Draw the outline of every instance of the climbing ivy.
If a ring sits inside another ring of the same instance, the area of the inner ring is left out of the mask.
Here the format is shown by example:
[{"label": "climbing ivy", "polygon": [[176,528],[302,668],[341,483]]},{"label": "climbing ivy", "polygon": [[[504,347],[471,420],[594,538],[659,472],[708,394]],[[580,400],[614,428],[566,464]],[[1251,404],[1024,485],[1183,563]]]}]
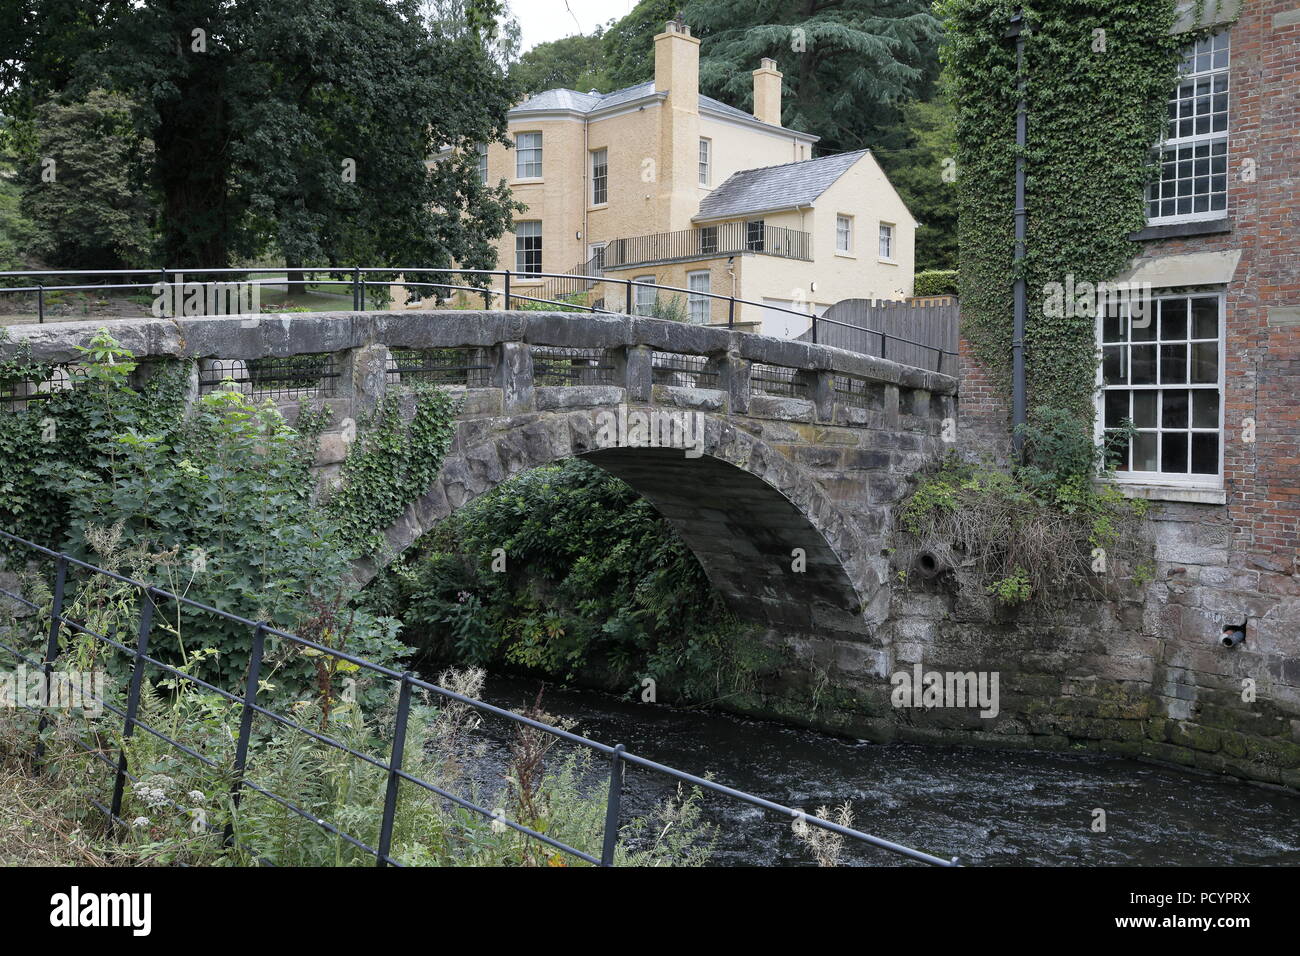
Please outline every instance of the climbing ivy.
[{"label": "climbing ivy", "polygon": [[1044,315],[1042,291],[1047,283],[1112,281],[1136,252],[1129,234],[1145,226],[1143,189],[1150,172],[1152,145],[1160,139],[1167,100],[1175,81],[1180,49],[1199,34],[1170,35],[1175,16],[1175,0],[1097,0],[1029,4],[1003,0],[939,0],[936,8],[947,24],[942,55],[951,99],[957,110],[960,270],[963,333],[979,358],[1006,385],[1011,355],[1017,88],[1015,42],[1004,37],[1010,17],[1021,7],[1032,28],[1024,43],[1028,129],[1026,157],[1027,241],[1023,270],[1027,285],[1026,364],[1028,407],[1066,409],[1091,430],[1096,363],[1095,322],[1089,314]]},{"label": "climbing ivy", "polygon": [[454,432],[454,402],[447,392],[432,385],[414,384],[402,393],[387,393],[372,412],[358,425],[357,440],[342,465],[341,484],[328,501],[328,507],[356,554],[372,554],[384,546],[383,532],[399,518],[409,504],[423,494],[437,476]]}]

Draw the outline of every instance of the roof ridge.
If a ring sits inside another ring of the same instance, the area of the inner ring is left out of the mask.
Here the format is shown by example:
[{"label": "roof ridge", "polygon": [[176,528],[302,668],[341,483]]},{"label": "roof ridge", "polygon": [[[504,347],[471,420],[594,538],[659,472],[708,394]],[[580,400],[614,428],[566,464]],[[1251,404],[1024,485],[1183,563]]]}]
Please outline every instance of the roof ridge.
[{"label": "roof ridge", "polygon": [[866,154],[872,152],[868,147],[858,150],[835,153],[824,156],[761,167],[752,167],[739,170],[733,175],[781,168],[790,166],[821,162],[832,159],[855,155]]}]

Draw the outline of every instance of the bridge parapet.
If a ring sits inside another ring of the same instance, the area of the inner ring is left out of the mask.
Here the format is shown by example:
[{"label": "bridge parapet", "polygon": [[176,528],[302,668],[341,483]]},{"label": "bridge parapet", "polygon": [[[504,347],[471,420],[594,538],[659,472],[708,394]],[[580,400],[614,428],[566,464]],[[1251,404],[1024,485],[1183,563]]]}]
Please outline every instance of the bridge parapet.
[{"label": "bridge parapet", "polygon": [[[319,398],[354,415],[374,404],[390,385],[417,380],[500,392],[500,415],[624,401],[653,402],[736,414],[848,426],[879,427],[906,413],[937,420],[955,415],[956,380],[950,376],[834,348],[728,330],[638,317],[535,312],[430,311],[426,312],[357,312],[124,320],[113,322],[111,333],[143,362],[167,358],[199,359],[196,394],[231,380],[244,391],[285,404]],[[12,327],[8,341],[0,342],[0,356],[10,355],[21,341],[29,344],[34,360],[74,365],[99,322]],[[469,395],[466,414],[492,412],[494,396]]]}]

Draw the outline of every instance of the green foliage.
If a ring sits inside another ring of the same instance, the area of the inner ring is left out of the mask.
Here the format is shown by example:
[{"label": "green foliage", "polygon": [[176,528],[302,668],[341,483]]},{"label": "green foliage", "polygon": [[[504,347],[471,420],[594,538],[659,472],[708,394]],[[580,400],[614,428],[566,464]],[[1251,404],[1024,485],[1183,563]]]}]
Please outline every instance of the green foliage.
[{"label": "green foliage", "polygon": [[956,145],[954,112],[949,102],[941,97],[928,102],[908,102],[901,107],[902,116],[898,123],[881,131],[880,140],[886,147],[873,150],[892,183],[919,223],[916,236],[916,278],[919,291],[922,276],[934,271],[955,270],[958,260],[957,235],[958,204],[955,170]]},{"label": "green foliage", "polygon": [[[23,214],[20,203],[21,191],[19,183],[15,180],[16,166],[15,157],[6,144],[6,130],[12,126],[12,122],[0,118],[0,271],[12,271],[32,267],[25,253],[30,247],[34,226]],[[15,279],[5,279],[7,285],[14,285]]]},{"label": "green foliage", "polygon": [[140,138],[132,127],[133,104],[121,95],[96,88],[80,101],[65,103],[50,101],[39,109],[37,156],[24,172],[22,208],[34,227],[30,234],[30,250],[54,265],[113,268],[129,266],[149,259],[154,237],[152,226],[154,206],[143,184],[144,170],[152,160],[153,144]]},{"label": "green foliage", "polygon": [[[383,534],[401,515],[410,502],[423,493],[436,478],[453,434],[454,406],[447,392],[425,384],[408,385],[405,395],[390,391],[359,428],[357,441],[343,463],[341,488],[328,500],[328,509],[343,533],[351,555],[372,554],[383,546]],[[413,403],[414,409],[408,424],[403,406]]]},{"label": "green foliage", "polygon": [[[248,787],[237,809],[229,798],[241,707],[188,682],[143,684],[139,718],[154,729],[204,755],[217,766],[208,767],[147,732],[122,740],[118,716],[100,721],[77,714],[57,714],[44,736],[47,749],[43,775],[57,810],[88,851],[109,851],[118,865],[279,866],[366,866],[375,863],[372,855]],[[411,707],[405,742],[404,771],[594,856],[601,855],[606,789],[588,751],[552,755],[552,737],[530,728],[519,728],[503,774],[481,775],[486,748],[475,712],[460,703],[417,695]],[[254,734],[245,779],[374,847],[384,810],[388,774],[376,767],[295,730],[268,724]],[[403,782],[393,822],[391,856],[406,866],[569,866],[586,864],[482,815],[459,808],[417,785]],[[697,866],[707,862],[716,838],[714,828],[702,822],[700,790],[681,791],[621,825],[614,864],[624,866]],[[326,710],[317,699],[302,699],[293,709],[293,720],[383,761],[392,749],[393,707],[391,695],[376,692],[377,706],[339,700]],[[124,748],[133,781],[124,792],[123,825],[113,840],[86,795],[103,790],[103,767],[87,753]],[[0,710],[0,761],[21,768],[35,744],[35,719],[21,709]],[[480,696],[483,673],[472,670],[444,672],[437,683],[467,696]],[[124,704],[125,678],[109,682],[109,703]],[[534,707],[526,715],[553,724],[566,724]],[[230,824],[234,845],[224,846],[223,831]]]},{"label": "green foliage", "polygon": [[605,73],[605,45],[602,28],[598,27],[590,35],[580,34],[537,45],[522,55],[510,68],[510,77],[524,93],[531,94],[557,88],[573,89],[585,93],[592,89],[605,93],[614,89]]},{"label": "green foliage", "polygon": [[957,269],[947,270],[934,269],[915,273],[914,280],[914,295],[921,296],[957,295],[959,278]]},{"label": "green foliage", "polygon": [[666,22],[676,16],[681,6],[680,0],[640,0],[629,14],[609,24],[603,35],[605,71],[612,90],[627,87],[652,79],[654,75],[653,37],[662,32]]},{"label": "green foliage", "polygon": [[692,554],[648,503],[623,483],[593,465],[577,460],[523,474],[460,510],[427,537],[422,552],[408,555],[370,586],[370,606],[386,609],[404,620],[403,639],[433,655],[473,663],[511,666],[567,679],[581,676],[639,692],[641,679],[654,678],[663,698],[710,700],[740,691],[761,665],[757,644],[727,612]]},{"label": "green foliage", "polygon": [[[944,61],[949,96],[957,112],[960,281],[964,333],[981,361],[1005,379],[1011,349],[1016,98],[1015,45],[1002,37],[1010,16],[1020,6],[1035,28],[1025,39],[1025,69],[1029,122],[1025,154],[1028,225],[1024,275],[1031,299],[1025,340],[1029,406],[1067,409],[1087,431],[1093,418],[1096,354],[1094,319],[1089,315],[1058,318],[1042,314],[1038,293],[1048,282],[1112,280],[1135,253],[1129,234],[1145,225],[1143,197],[1152,146],[1161,137],[1166,101],[1175,79],[1178,49],[1193,37],[1170,35],[1175,6],[1172,0],[1119,0],[1026,6],[1009,0],[940,0],[936,8],[945,23]],[[1093,51],[1096,28],[1106,30],[1106,51]]]},{"label": "green foliage", "polygon": [[900,508],[900,525],[907,546],[901,550],[908,556],[928,551],[950,567],[960,568],[977,587],[1006,604],[1019,604],[1037,596],[1046,603],[1070,598],[1083,590],[1110,596],[1125,579],[1139,584],[1149,579],[1150,549],[1141,532],[1141,519],[1147,515],[1147,501],[1128,499],[1112,484],[1094,480],[1104,475],[1103,451],[1077,429],[1077,421],[1067,411],[1036,408],[1034,422],[1024,432],[1032,463],[1009,472],[950,459],[938,471],[924,478]]},{"label": "green foliage", "polygon": [[702,41],[700,75],[701,91],[746,109],[752,104],[752,72],[762,57],[774,57],[784,71],[783,125],[821,135],[820,148],[834,152],[875,145],[881,129],[899,118],[898,105],[910,97],[927,94],[937,74],[936,50],[940,26],[924,0],[772,0],[758,5],[749,0],[693,0],[685,6],[686,20]]},{"label": "green foliage", "polygon": [[[353,549],[349,534],[312,500],[311,466],[322,415],[307,414],[296,429],[289,427],[271,402],[254,405],[239,392],[218,389],[203,396],[185,413],[184,401],[190,370],[187,363],[162,362],[138,369],[130,354],[102,328],[84,349],[71,388],[56,389],[24,411],[0,415],[0,453],[26,466],[4,471],[0,523],[26,537],[134,576],[247,619],[271,621],[315,641],[393,663],[405,650],[394,638],[396,623],[346,608],[343,587]],[[222,686],[236,685],[248,658],[248,630],[185,606],[163,605],[159,611],[159,654],[164,660],[195,667],[195,673]],[[104,579],[90,579],[73,592],[70,604],[102,634],[131,632],[139,610],[136,590]],[[330,686],[335,669],[289,647],[271,653],[282,692],[290,695],[305,686]],[[23,361],[21,353],[0,374],[47,380],[52,370]]]},{"label": "green foliage", "polygon": [[[0,40],[6,93],[26,122],[41,104],[57,99],[83,101],[92,89],[105,88],[129,98],[135,131],[155,145],[148,181],[159,199],[161,256],[173,267],[225,266],[235,257],[255,257],[273,245],[290,263],[364,261],[378,265],[490,266],[515,206],[507,190],[479,182],[471,146],[505,138],[505,114],[517,96],[500,63],[496,22],[503,10],[500,0],[465,0],[457,5],[458,29],[430,21],[420,0],[312,0],[272,5],[205,0],[87,5],[57,0],[40,0],[23,18],[16,35]],[[429,168],[426,160],[447,146],[455,150]],[[29,142],[22,152],[31,163],[39,158]],[[94,149],[99,142],[88,138],[79,149]]]}]

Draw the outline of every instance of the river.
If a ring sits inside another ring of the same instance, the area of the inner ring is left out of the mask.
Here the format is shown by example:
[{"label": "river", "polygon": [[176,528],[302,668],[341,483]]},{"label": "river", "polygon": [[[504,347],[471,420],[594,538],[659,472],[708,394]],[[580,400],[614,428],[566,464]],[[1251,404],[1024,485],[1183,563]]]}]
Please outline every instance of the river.
[{"label": "river", "polygon": [[[714,712],[631,702],[596,692],[547,687],[545,711],[577,721],[575,731],[608,744],[620,743],[639,755],[808,812],[822,805],[851,802],[859,830],[971,865],[1300,865],[1300,798],[1243,783],[1107,755],[990,750],[898,744],[883,746]],[[750,806],[710,795],[705,801],[705,817],[719,829],[713,865],[811,865],[812,859],[793,836],[790,822]],[[676,788],[668,778],[629,767],[623,817],[645,812]],[[518,711],[537,694],[538,682],[491,676],[482,696],[496,705]],[[512,733],[491,719],[482,730],[491,743],[486,759],[499,775]],[[846,849],[842,865],[889,865],[906,861],[880,850],[853,844]],[[1106,811],[1106,832],[1093,832],[1094,808]]]}]

